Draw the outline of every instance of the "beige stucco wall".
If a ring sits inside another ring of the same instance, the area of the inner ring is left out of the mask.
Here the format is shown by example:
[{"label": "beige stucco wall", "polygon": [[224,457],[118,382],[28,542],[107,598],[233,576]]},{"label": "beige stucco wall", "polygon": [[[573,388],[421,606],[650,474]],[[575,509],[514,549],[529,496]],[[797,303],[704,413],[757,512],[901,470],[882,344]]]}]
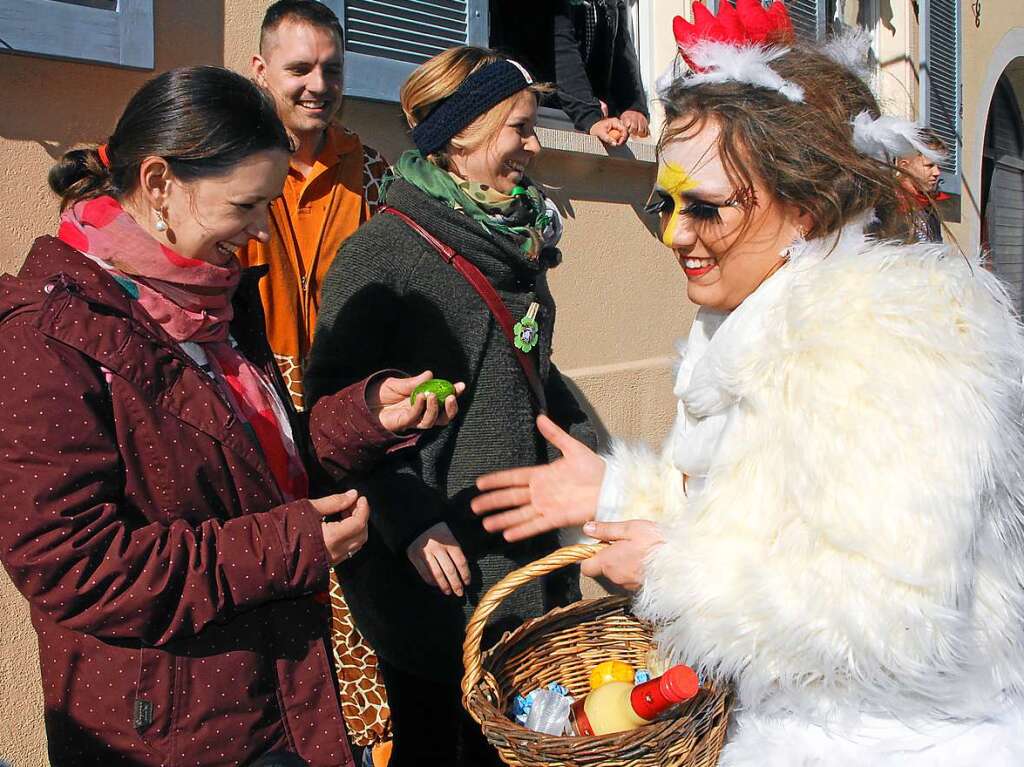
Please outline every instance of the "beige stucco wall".
[{"label": "beige stucco wall", "polygon": [[[559,305],[559,327],[555,342],[557,364],[572,377],[608,431],[628,437],[658,440],[667,430],[673,411],[670,367],[675,341],[684,334],[694,311],[686,302],[684,280],[670,255],[647,233],[639,208],[648,195],[654,167],[638,162],[551,151],[539,157],[533,175],[549,185],[566,215],[565,262],[552,273],[551,285]],[[129,95],[153,73],[0,54],[0,270],[16,271],[34,236],[55,231],[56,206],[45,185],[46,172],[55,158],[79,141],[101,141],[110,131]],[[264,0],[155,0],[157,72],[174,66],[206,63],[244,69],[256,42]],[[24,601],[0,573],[0,756],[20,767],[37,767],[46,764],[37,655]],[[345,106],[344,122],[391,158],[408,145],[396,106],[352,101]],[[671,42],[661,43],[658,56],[671,56]],[[671,16],[664,1],[659,0],[661,17]]]}]

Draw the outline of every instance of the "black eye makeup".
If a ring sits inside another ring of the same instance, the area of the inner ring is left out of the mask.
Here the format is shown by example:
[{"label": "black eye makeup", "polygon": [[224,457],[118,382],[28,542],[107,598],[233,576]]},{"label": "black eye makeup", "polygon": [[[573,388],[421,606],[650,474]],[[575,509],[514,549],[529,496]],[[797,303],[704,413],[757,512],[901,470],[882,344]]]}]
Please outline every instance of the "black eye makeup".
[{"label": "black eye makeup", "polygon": [[665,192],[656,188],[652,192],[643,209],[646,214],[654,216],[658,216],[671,213],[674,205],[673,199]]},{"label": "black eye makeup", "polygon": [[[722,204],[708,202],[704,200],[689,198],[689,202],[681,209],[681,214],[688,216],[694,221],[721,224],[720,208],[725,207],[748,208],[757,206],[756,194],[752,188],[748,187],[736,191]],[[643,209],[646,214],[657,216],[668,215],[673,212],[676,202],[672,195],[659,188],[655,188]]]},{"label": "black eye makeup", "polygon": [[682,214],[688,216],[695,221],[704,222],[712,222],[718,224],[722,222],[719,211],[722,206],[698,200],[693,200],[682,210]]},{"label": "black eye makeup", "polygon": [[[681,209],[681,213],[688,216],[693,220],[703,222],[708,221],[720,224],[719,205],[700,200],[691,200]],[[644,212],[649,215],[659,216],[671,215],[675,209],[676,201],[671,195],[664,191],[656,188],[652,193],[644,208]]]}]

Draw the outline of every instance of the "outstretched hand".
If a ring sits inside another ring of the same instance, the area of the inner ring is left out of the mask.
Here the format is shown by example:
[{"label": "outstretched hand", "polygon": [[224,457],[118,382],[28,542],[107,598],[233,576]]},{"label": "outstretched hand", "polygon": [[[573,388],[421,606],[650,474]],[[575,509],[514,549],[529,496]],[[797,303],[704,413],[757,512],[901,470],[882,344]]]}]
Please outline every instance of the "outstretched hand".
[{"label": "outstretched hand", "polygon": [[403,378],[389,377],[368,387],[366,394],[367,404],[372,412],[376,413],[382,426],[392,432],[399,433],[413,429],[424,430],[449,424],[459,412],[457,398],[466,390],[466,384],[459,382],[454,384],[456,394],[448,396],[443,403],[438,402],[436,395],[428,392],[417,396],[414,404],[410,404],[410,397],[417,386],[433,378],[431,371],[425,371],[416,376]]},{"label": "outstretched hand", "polygon": [[546,416],[538,416],[537,425],[542,435],[564,456],[550,464],[505,470],[482,476],[477,481],[477,488],[484,492],[471,501],[471,509],[478,515],[490,515],[483,520],[483,527],[490,532],[503,532],[506,541],[517,541],[559,528],[580,525],[594,518],[605,470],[605,463],[598,455],[560,428]]}]

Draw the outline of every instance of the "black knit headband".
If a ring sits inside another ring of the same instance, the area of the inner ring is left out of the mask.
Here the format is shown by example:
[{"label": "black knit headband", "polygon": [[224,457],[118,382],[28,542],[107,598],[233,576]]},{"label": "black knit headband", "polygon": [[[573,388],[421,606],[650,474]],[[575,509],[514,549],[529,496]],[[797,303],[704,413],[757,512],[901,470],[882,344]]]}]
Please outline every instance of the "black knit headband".
[{"label": "black knit headband", "polygon": [[412,130],[412,139],[422,155],[426,156],[444,148],[450,140],[478,117],[500,102],[533,84],[533,80],[522,66],[515,62],[503,59],[490,63],[467,77],[455,92],[433,109],[428,116]]}]

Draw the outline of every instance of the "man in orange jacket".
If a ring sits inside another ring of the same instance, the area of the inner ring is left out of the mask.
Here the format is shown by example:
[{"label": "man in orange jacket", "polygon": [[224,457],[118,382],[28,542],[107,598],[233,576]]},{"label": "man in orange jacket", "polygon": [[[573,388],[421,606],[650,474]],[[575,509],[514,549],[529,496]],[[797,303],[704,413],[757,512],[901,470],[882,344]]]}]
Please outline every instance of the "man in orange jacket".
[{"label": "man in orange jacket", "polygon": [[334,123],[342,103],[343,29],[333,11],[315,0],[280,0],[269,7],[262,23],[259,53],[252,58],[253,79],[273,98],[277,111],[296,145],[282,195],[270,205],[270,241],[265,244],[253,241],[238,255],[244,266],[267,265],[270,273],[260,283],[269,341],[297,408],[303,410],[301,370],[310,346],[317,315],[320,283],[343,241],[377,211],[381,178],[388,166],[379,153],[362,143],[357,135]]},{"label": "man in orange jacket", "polygon": [[[262,22],[259,53],[252,58],[252,77],[270,96],[295,145],[282,195],[270,204],[270,240],[266,244],[253,241],[238,254],[243,266],[267,265],[269,273],[260,283],[269,343],[297,408],[303,411],[302,368],[311,345],[317,315],[321,282],[344,240],[377,211],[381,180],[388,166],[379,153],[362,143],[358,136],[334,123],[342,103],[344,35],[340,22],[330,9],[315,0],[280,0],[269,7]],[[388,728],[386,694],[376,671],[376,661],[353,623],[336,577],[332,574],[330,588],[332,612],[331,638],[349,736],[354,736],[350,715],[362,721],[365,729],[382,736]],[[386,764],[390,743],[378,743],[371,753],[374,764]],[[345,688],[357,685],[360,695],[346,701]],[[353,753],[361,752],[354,741]]]}]

